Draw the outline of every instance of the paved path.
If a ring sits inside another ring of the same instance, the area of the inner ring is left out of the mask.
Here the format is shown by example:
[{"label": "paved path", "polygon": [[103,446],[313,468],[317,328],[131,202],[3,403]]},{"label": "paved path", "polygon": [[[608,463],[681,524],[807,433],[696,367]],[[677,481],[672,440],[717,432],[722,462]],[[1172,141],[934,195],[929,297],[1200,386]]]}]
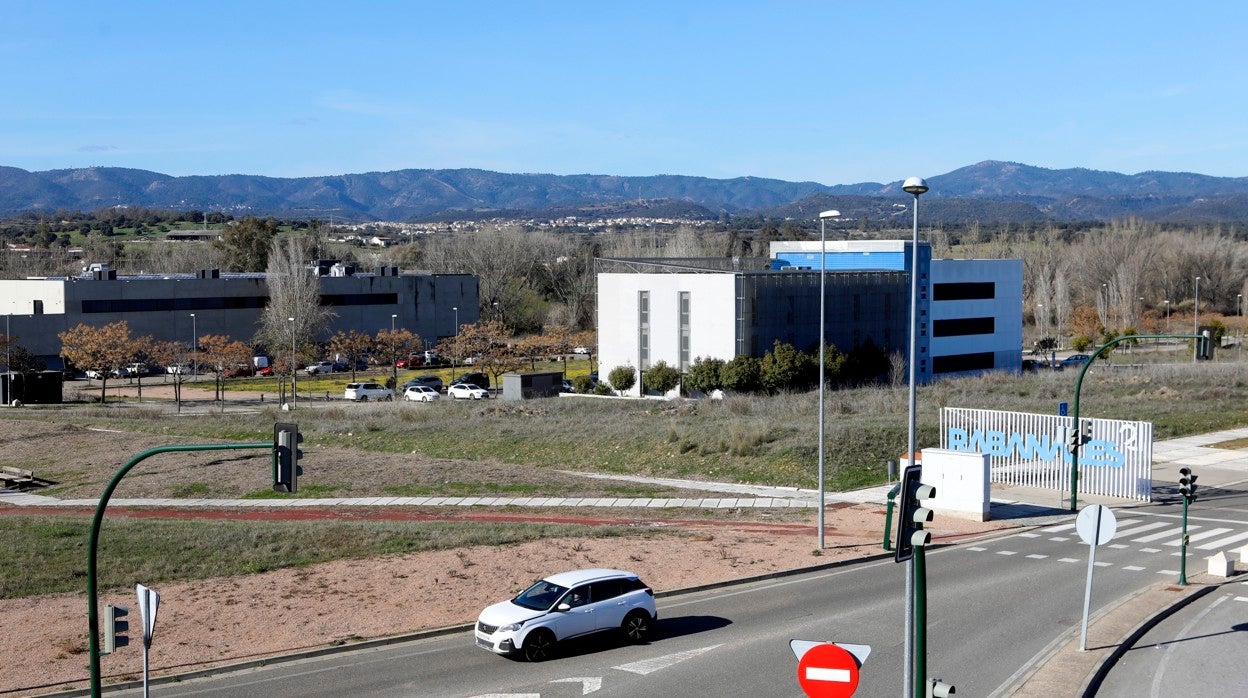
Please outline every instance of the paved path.
[{"label": "paved path", "polygon": [[[221,499],[162,498],[158,499],[111,499],[110,505],[129,507],[242,508],[313,507],[515,506],[520,507],[673,508],[717,509],[748,508],[766,509],[785,508],[814,508],[818,500],[818,491],[808,489],[606,474],[570,473],[584,477],[725,494],[729,496],[682,498],[571,498],[549,497],[406,497]],[[1248,444],[1236,449],[1215,448],[1210,445],[1248,438],[1248,427],[1153,443],[1155,470],[1157,477],[1183,466],[1201,468],[1201,485],[1217,485],[1248,477]],[[995,518],[1020,518],[1059,513],[1061,493],[1039,493],[1023,488],[995,488],[992,513]],[[0,504],[36,507],[95,507],[99,499],[64,499],[0,489]],[[865,503],[884,504],[893,485],[881,485],[844,492],[824,492],[827,503]]]}]

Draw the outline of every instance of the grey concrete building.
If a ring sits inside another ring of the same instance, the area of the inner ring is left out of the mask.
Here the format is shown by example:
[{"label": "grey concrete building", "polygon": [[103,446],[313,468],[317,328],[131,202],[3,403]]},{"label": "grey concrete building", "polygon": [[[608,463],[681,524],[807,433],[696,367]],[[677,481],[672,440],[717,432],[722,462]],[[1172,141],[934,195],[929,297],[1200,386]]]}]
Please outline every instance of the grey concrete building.
[{"label": "grey concrete building", "polygon": [[[118,276],[115,271],[106,270],[76,277],[50,277],[0,281],[0,329],[7,327],[18,344],[42,358],[60,355],[59,334],[81,324],[99,326],[125,319],[134,335],[190,343],[196,335],[221,334],[247,343],[253,339],[269,295],[265,275],[260,273],[231,274],[208,270],[193,274]],[[341,266],[331,275],[325,265],[308,271],[317,275],[321,288],[321,303],[335,314],[320,340],[327,340],[334,332],[354,330],[372,335],[392,326],[410,330],[430,344],[455,333],[456,324],[475,324],[479,318],[478,278],[464,274],[399,274],[396,267],[383,267],[369,273],[346,273]]]}]

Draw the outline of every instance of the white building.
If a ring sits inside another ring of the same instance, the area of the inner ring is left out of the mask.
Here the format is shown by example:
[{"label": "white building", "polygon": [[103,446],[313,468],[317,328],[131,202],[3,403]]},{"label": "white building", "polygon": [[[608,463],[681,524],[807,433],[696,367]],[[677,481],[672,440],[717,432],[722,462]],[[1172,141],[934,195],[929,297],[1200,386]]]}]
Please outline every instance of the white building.
[{"label": "white building", "polygon": [[[604,373],[623,364],[644,370],[660,360],[685,371],[697,357],[729,360],[738,355],[762,356],[778,340],[804,351],[817,351],[819,329],[820,242],[772,242],[771,260],[598,260],[598,329],[600,365]],[[1021,370],[1022,319],[1022,260],[930,260],[930,245],[920,242],[916,374],[922,383],[944,375],[999,370]],[[869,340],[888,353],[908,354],[910,311],[910,243],[906,241],[829,241],[826,248],[826,341],[847,352]]]}]

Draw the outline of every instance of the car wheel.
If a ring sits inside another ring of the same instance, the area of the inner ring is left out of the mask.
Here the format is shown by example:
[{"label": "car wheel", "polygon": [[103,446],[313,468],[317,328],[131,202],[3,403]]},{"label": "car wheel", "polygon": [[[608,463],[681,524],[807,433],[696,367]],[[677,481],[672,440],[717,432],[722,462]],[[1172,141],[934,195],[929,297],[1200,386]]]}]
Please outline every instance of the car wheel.
[{"label": "car wheel", "polygon": [[641,643],[646,641],[650,633],[651,625],[651,619],[644,611],[633,611],[628,614],[624,620],[621,628],[628,640],[634,643]]},{"label": "car wheel", "polygon": [[523,645],[523,651],[525,659],[531,662],[539,662],[551,658],[554,650],[555,638],[550,631],[543,629],[538,629],[529,634]]},{"label": "car wheel", "polygon": [[393,399],[391,395],[388,395],[384,398],[387,402],[392,400]]},{"label": "car wheel", "polygon": [[368,401],[368,397],[367,395],[363,395],[357,400],[361,402],[366,402]]}]

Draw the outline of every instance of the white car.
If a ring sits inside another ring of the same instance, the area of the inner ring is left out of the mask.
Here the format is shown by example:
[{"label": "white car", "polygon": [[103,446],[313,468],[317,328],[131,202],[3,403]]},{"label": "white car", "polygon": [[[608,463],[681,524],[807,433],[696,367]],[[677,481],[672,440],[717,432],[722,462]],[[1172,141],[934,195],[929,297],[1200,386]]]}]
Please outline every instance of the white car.
[{"label": "white car", "polygon": [[458,399],[462,398],[481,399],[489,397],[487,391],[473,384],[462,383],[449,386],[447,393],[449,397]]},{"label": "white car", "polygon": [[474,635],[477,646],[498,654],[519,655],[530,661],[541,661],[552,656],[557,642],[604,631],[621,631],[628,641],[640,643],[646,640],[658,616],[652,591],[633,573],[611,569],[585,569],[557,574],[540,580],[511,600],[491,605],[482,611],[475,626]]},{"label": "white car", "polygon": [[347,383],[344,393],[344,399],[360,402],[361,401],[368,401],[369,399],[390,401],[393,397],[393,391],[377,383]]},{"label": "white car", "polygon": [[323,361],[307,366],[304,370],[307,375],[329,374],[333,372],[334,368],[333,362]]},{"label": "white car", "polygon": [[431,402],[441,398],[439,392],[428,386],[424,385],[414,385],[407,388],[404,392],[403,396],[404,400],[411,401]]},{"label": "white car", "polygon": [[586,355],[590,353],[590,348],[586,346],[578,346],[573,348],[573,353],[576,354]]}]

